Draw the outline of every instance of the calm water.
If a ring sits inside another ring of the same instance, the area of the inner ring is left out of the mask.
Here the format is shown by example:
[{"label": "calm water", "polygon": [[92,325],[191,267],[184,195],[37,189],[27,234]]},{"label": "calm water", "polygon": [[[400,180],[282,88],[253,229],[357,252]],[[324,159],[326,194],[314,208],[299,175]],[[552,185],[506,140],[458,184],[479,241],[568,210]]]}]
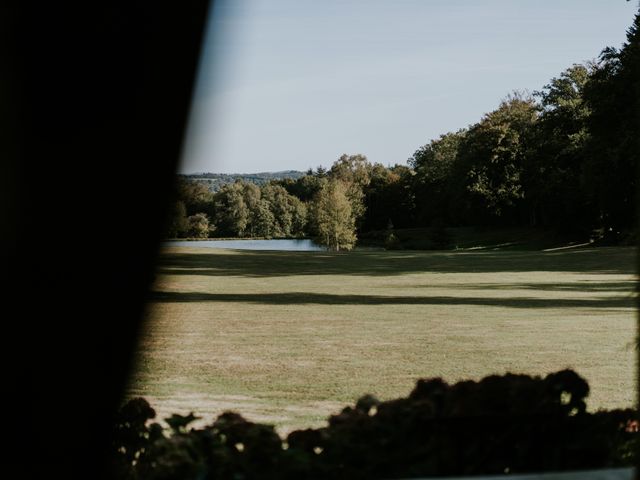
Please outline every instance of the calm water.
[{"label": "calm water", "polygon": [[192,247],[198,247],[230,249],[253,250],[267,250],[290,251],[317,251],[324,250],[324,248],[316,244],[312,240],[306,239],[299,240],[293,239],[273,239],[269,240],[214,240],[192,241],[171,241],[165,242],[165,246]]}]

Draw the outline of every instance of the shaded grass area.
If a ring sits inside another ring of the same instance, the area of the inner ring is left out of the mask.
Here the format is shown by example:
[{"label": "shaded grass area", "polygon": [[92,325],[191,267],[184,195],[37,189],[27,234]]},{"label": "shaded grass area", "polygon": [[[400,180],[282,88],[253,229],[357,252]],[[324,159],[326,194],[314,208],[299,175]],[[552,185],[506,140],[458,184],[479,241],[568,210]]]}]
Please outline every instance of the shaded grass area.
[{"label": "shaded grass area", "polygon": [[415,296],[349,295],[320,294],[305,292],[293,292],[270,294],[227,294],[188,292],[158,292],[151,298],[158,302],[229,302],[256,303],[272,305],[309,305],[313,304],[324,305],[461,305],[498,306],[514,308],[564,308],[568,307],[627,308],[633,308],[635,299],[629,296],[612,297],[608,296],[580,299],[557,298],[553,299],[520,297],[504,298],[463,297],[453,296],[433,296],[425,297]]},{"label": "shaded grass area", "polygon": [[[177,275],[270,277],[295,275],[392,276],[415,273],[475,273],[522,272],[533,271],[611,273],[633,274],[635,267],[632,249],[628,248],[603,247],[549,252],[493,251],[471,252],[370,251],[357,251],[345,253],[313,252],[246,251],[242,254],[230,255],[199,251],[194,248],[169,250],[161,259],[159,273]],[[215,262],[211,255],[216,255]]]},{"label": "shaded grass area", "polygon": [[[591,242],[592,233],[565,233],[557,231],[525,227],[430,227],[425,228],[414,228],[396,229],[392,231],[398,240],[397,248],[402,249],[429,250],[444,248],[444,245],[438,245],[446,238],[447,248],[456,249],[483,249],[488,250],[496,248],[503,250],[540,250],[548,248]],[[367,232],[360,236],[359,245],[384,246],[385,239],[389,232],[385,230]]]},{"label": "shaded grass area", "polygon": [[502,251],[462,252],[353,252],[349,253],[305,252],[237,251],[195,248],[170,248],[163,253],[149,309],[149,324],[139,350],[139,366],[129,393],[146,395],[162,414],[195,412],[209,419],[225,410],[234,409],[251,419],[275,423],[283,430],[321,424],[327,415],[364,394],[373,393],[384,399],[407,395],[417,378],[441,376],[450,381],[508,372],[542,374],[568,367],[575,368],[592,386],[590,409],[630,406],[635,399],[634,380],[635,351],[632,346],[634,335],[635,251],[631,248],[596,248],[544,252]]}]

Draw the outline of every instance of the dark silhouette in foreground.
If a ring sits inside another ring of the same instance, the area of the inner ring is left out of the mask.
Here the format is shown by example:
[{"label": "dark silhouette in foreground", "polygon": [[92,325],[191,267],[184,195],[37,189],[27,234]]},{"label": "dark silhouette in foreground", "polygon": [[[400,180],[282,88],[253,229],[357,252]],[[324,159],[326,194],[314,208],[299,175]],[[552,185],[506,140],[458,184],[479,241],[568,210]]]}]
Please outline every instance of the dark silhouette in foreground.
[{"label": "dark silhouette in foreground", "polygon": [[281,479],[371,479],[577,470],[626,466],[634,464],[638,432],[637,413],[630,409],[588,413],[584,401],[590,390],[587,382],[572,370],[563,370],[543,378],[520,375],[489,376],[479,381],[464,381],[451,385],[438,378],[419,380],[408,397],[382,402],[370,395],[363,396],[356,404],[329,418],[327,427],[294,431],[283,441],[270,425],[252,423],[236,413],[225,412],[207,427],[187,429],[196,417],[174,415],[167,420],[171,430],[167,434],[158,423],[149,423],[156,413],[143,398],[131,399],[120,411],[116,420],[113,459],[120,478],[141,480],[242,478]]}]

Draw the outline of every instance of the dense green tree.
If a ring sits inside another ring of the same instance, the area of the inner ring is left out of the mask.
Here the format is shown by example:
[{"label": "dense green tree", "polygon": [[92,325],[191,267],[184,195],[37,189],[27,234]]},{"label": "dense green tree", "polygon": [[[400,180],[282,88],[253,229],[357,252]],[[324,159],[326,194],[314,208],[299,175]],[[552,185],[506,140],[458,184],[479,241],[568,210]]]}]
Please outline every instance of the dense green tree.
[{"label": "dense green tree", "polygon": [[276,227],[276,219],[271,209],[271,204],[266,199],[262,198],[258,203],[252,213],[252,216],[254,224],[253,230],[255,235],[267,238],[271,238],[274,236]]},{"label": "dense green tree", "polygon": [[454,186],[457,180],[458,190],[465,179],[454,179],[454,174],[460,146],[465,137],[466,130],[459,131],[442,135],[435,140],[417,150],[409,160],[409,164],[414,168],[415,174],[412,185],[415,196],[416,219],[420,225],[425,226],[429,225],[435,221],[444,221],[449,223],[457,216],[451,210],[456,207],[455,202],[457,198]]},{"label": "dense green tree", "polygon": [[352,249],[356,242],[355,219],[350,201],[347,195],[347,186],[341,181],[332,179],[317,193],[313,206],[315,227],[317,232],[317,242],[335,251]]},{"label": "dense green tree", "polygon": [[215,223],[218,229],[219,234],[226,236],[243,237],[247,231],[250,216],[250,212],[245,201],[245,194],[244,182],[238,181],[234,183],[225,185],[214,195],[213,202],[215,210]]},{"label": "dense green tree", "polygon": [[213,195],[211,204],[207,206],[208,210],[213,212],[217,232],[220,236],[241,237],[249,236],[280,237],[298,236],[303,235],[306,229],[307,217],[307,210],[305,204],[294,196],[289,194],[285,188],[278,182],[269,183],[261,188],[252,183],[239,180],[231,184],[223,185],[220,190]]},{"label": "dense green tree", "polygon": [[297,236],[304,233],[306,221],[306,209],[301,201],[294,196],[289,194],[285,188],[277,184],[270,184],[262,187],[262,197],[268,204],[274,219],[273,232],[273,236],[284,237]]},{"label": "dense green tree", "polygon": [[211,213],[211,210],[213,194],[205,184],[198,182],[185,180],[179,177],[177,188],[177,196],[178,200],[183,202],[186,208],[187,215],[191,215],[202,212]]},{"label": "dense green tree", "polygon": [[283,186],[286,189],[288,193],[296,197],[304,202],[308,202],[312,200],[316,194],[326,182],[327,180],[324,175],[320,176],[316,175],[310,170],[306,175],[295,180],[291,179],[286,179],[277,181],[273,183]]},{"label": "dense green tree", "polygon": [[346,194],[351,204],[353,214],[356,222],[356,226],[361,227],[361,221],[366,210],[365,199],[365,190],[370,185],[372,166],[365,155],[359,154],[351,155],[343,154],[332,166],[328,173],[330,178],[341,181],[344,185],[346,189]]},{"label": "dense green tree", "polygon": [[246,230],[248,236],[253,237],[257,235],[262,236],[256,232],[256,227],[258,223],[256,216],[258,213],[262,195],[260,187],[253,183],[241,181],[239,182],[242,187],[242,195],[244,203],[248,211],[248,214]]},{"label": "dense green tree", "polygon": [[291,234],[294,236],[305,236],[307,229],[307,221],[308,209],[306,204],[295,197],[292,196],[290,200],[291,204],[292,221]]},{"label": "dense green tree", "polygon": [[575,230],[590,226],[593,220],[592,196],[584,185],[584,169],[587,152],[586,144],[588,139],[587,122],[590,111],[584,100],[584,90],[590,78],[592,67],[581,65],[573,65],[534,95],[539,98],[542,112],[535,129],[533,143],[524,169],[523,178],[530,224]]},{"label": "dense green tree", "polygon": [[470,128],[459,148],[459,165],[466,173],[464,188],[465,202],[456,208],[465,210],[467,215],[465,220],[470,223],[483,222],[491,224],[515,224],[518,220],[518,209],[524,196],[524,191],[521,178],[529,147],[534,125],[538,117],[538,108],[533,99],[516,93],[504,100],[496,110],[484,116],[482,120]]},{"label": "dense green tree", "polygon": [[205,238],[209,237],[210,232],[211,228],[208,217],[203,213],[197,213],[187,218],[187,236],[191,238]]},{"label": "dense green tree", "polygon": [[291,236],[293,223],[293,212],[294,208],[292,204],[293,198],[282,186],[276,185],[266,185],[262,190],[262,198],[268,202],[274,218],[274,236],[281,237]]},{"label": "dense green tree", "polygon": [[357,184],[362,188],[366,187],[370,182],[371,174],[373,167],[365,155],[359,154],[352,155],[343,154],[339,158],[331,167],[329,174],[332,178],[340,180],[346,184],[353,183]]},{"label": "dense green tree", "polygon": [[390,221],[396,228],[403,228],[411,226],[413,209],[411,186],[413,171],[405,166],[397,165],[391,168],[387,168],[380,164],[374,164],[370,173],[370,181],[364,192],[366,209],[362,225],[362,231],[379,230],[386,229]]},{"label": "dense green tree", "polygon": [[169,224],[167,230],[167,236],[170,238],[176,238],[183,237],[186,233],[188,229],[188,224],[185,204],[181,201],[176,201],[173,205],[172,209],[170,213]]},{"label": "dense green tree", "polygon": [[638,170],[640,156],[640,11],[627,33],[627,40],[621,50],[611,48],[605,49],[601,55],[595,72],[585,91],[586,102],[591,111],[587,124],[589,135],[589,159],[586,173],[587,183],[595,198],[600,226],[607,231],[632,226],[636,221],[636,197]]}]

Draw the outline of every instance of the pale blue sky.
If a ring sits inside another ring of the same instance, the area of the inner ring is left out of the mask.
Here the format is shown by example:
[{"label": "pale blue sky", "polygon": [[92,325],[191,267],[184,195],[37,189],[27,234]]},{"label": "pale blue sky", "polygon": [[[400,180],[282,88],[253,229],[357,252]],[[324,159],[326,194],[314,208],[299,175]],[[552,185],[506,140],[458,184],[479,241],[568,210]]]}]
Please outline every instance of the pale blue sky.
[{"label": "pale blue sky", "polygon": [[183,173],[204,172],[244,173],[293,169],[300,170],[330,165],[343,153],[363,153],[373,162],[387,164],[404,163],[415,150],[440,134],[475,123],[514,89],[536,91],[570,65],[594,59],[605,46],[620,47],[637,8],[637,1],[607,0],[234,0],[214,2],[204,48],[181,168]]}]

